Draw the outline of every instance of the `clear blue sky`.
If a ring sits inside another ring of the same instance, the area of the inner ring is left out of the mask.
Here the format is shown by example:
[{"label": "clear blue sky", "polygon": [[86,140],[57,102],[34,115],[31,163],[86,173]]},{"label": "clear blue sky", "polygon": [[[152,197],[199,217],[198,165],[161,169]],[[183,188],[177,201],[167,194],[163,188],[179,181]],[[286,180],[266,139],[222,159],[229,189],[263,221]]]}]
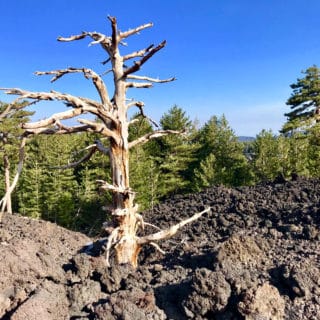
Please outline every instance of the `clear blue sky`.
[{"label": "clear blue sky", "polygon": [[[48,77],[35,77],[32,72],[66,68],[70,66],[92,68],[101,73],[104,67],[99,62],[105,60],[105,53],[97,46],[88,47],[89,39],[68,43],[60,43],[56,41],[57,36],[67,36],[85,31],[98,31],[110,35],[110,27],[107,15],[116,16],[121,31],[149,22],[154,22],[154,27],[128,39],[129,47],[122,50],[133,51],[167,39],[167,46],[145,64],[139,74],[163,78],[176,76],[178,80],[172,83],[155,85],[153,89],[132,89],[128,95],[145,101],[148,114],[156,120],[175,103],[185,110],[191,119],[197,118],[202,124],[211,116],[224,114],[237,135],[254,135],[263,129],[279,130],[285,119],[283,115],[288,109],[285,102],[292,92],[289,85],[301,76],[301,71],[314,64],[320,65],[320,0],[130,0],[114,1],[104,0],[12,0],[0,2],[0,87],[18,87],[36,91],[55,90],[93,97],[95,93],[89,82],[72,75],[51,85]],[[61,111],[65,106],[56,102],[37,107],[36,120],[49,115],[54,111]],[[0,101],[10,101],[11,97],[0,94]]]}]

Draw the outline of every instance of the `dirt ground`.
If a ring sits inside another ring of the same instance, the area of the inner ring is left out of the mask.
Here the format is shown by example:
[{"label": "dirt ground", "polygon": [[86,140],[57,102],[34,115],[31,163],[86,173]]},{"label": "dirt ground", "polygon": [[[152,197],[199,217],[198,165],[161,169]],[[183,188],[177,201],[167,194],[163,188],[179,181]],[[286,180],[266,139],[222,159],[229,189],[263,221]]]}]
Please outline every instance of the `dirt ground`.
[{"label": "dirt ground", "polygon": [[105,239],[95,240],[78,233],[72,232],[48,222],[25,218],[18,215],[3,215],[0,225],[0,318],[17,320],[90,319],[148,320],[159,319],[214,319],[281,320],[320,319],[320,180],[297,179],[289,182],[278,181],[257,186],[238,188],[214,187],[197,194],[177,196],[143,214],[145,220],[163,229],[209,206],[212,210],[191,225],[186,226],[175,237],[160,244],[167,255],[163,255],[152,247],[145,247],[140,256],[140,266],[136,271],[127,266],[106,268],[104,255]]}]

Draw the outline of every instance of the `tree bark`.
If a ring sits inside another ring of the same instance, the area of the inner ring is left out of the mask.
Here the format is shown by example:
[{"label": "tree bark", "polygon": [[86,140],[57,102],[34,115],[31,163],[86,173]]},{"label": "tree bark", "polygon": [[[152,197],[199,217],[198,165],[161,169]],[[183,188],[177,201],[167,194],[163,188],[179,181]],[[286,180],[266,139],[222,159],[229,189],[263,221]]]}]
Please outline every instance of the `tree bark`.
[{"label": "tree bark", "polygon": [[12,212],[12,207],[11,194],[9,193],[10,187],[10,162],[8,157],[6,153],[5,153],[3,157],[4,168],[5,182],[5,193],[6,197],[5,202],[5,207],[1,210],[4,211],[5,211],[11,214]]}]

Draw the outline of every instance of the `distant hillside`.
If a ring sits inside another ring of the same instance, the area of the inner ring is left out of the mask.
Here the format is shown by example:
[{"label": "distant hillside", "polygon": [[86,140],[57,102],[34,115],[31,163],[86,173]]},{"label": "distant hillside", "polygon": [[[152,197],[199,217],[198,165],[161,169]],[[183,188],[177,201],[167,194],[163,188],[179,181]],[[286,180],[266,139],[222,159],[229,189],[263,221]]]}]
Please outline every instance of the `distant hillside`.
[{"label": "distant hillside", "polygon": [[255,138],[250,136],[239,136],[238,139],[240,142],[250,142],[255,140]]}]

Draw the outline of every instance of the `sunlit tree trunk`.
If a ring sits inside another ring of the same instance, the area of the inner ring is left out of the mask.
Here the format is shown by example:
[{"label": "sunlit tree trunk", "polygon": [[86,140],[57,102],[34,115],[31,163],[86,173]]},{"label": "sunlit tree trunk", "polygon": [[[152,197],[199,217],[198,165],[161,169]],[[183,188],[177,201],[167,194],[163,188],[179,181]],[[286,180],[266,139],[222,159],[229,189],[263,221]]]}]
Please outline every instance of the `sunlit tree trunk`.
[{"label": "sunlit tree trunk", "polygon": [[7,154],[4,154],[3,159],[4,167],[5,185],[5,193],[9,195],[8,196],[6,200],[6,205],[3,211],[5,211],[9,213],[12,213],[12,207],[11,194],[9,194],[10,186],[10,163]]},{"label": "sunlit tree trunk", "polygon": [[[165,46],[165,40],[156,46],[151,45],[144,49],[121,56],[119,46],[123,45],[125,39],[147,28],[152,27],[152,22],[121,33],[117,28],[117,20],[113,17],[108,17],[111,23],[112,35],[108,36],[97,32],[86,32],[66,38],[58,37],[59,41],[71,41],[80,40],[89,37],[93,40],[90,45],[100,45],[106,52],[109,58],[103,64],[110,63],[112,68],[106,71],[113,74],[114,91],[113,98],[109,97],[108,90],[101,76],[89,68],[73,68],[35,73],[39,75],[53,75],[52,83],[68,73],[82,73],[85,78],[91,80],[98,92],[101,101],[97,101],[56,91],[46,92],[34,92],[18,89],[6,89],[6,93],[21,96],[15,100],[26,99],[32,99],[31,104],[42,100],[61,100],[71,108],[66,111],[54,114],[46,119],[24,125],[25,136],[33,134],[68,134],[80,132],[93,132],[100,135],[102,139],[109,139],[109,148],[105,148],[101,140],[96,140],[94,144],[86,148],[88,154],[78,161],[61,167],[66,168],[74,167],[87,160],[97,151],[109,156],[111,167],[111,183],[99,179],[100,188],[112,192],[112,207],[111,212],[113,219],[113,226],[108,229],[110,233],[107,243],[107,265],[109,265],[109,252],[114,247],[118,264],[129,264],[136,268],[138,254],[142,245],[150,244],[161,250],[155,242],[173,235],[184,225],[196,219],[209,210],[208,208],[201,212],[165,230],[141,237],[137,235],[138,228],[144,228],[144,220],[138,212],[138,207],[134,202],[134,192],[130,189],[129,174],[129,150],[150,140],[170,134],[180,134],[182,131],[172,130],[158,130],[148,133],[129,142],[128,137],[128,129],[132,123],[128,118],[128,110],[133,107],[137,107],[142,116],[154,124],[152,120],[145,116],[143,108],[145,103],[125,98],[128,88],[150,88],[155,83],[163,83],[176,80],[172,78],[162,80],[138,75],[134,75],[151,57]],[[97,120],[93,121],[86,119],[78,119],[81,125],[70,127],[61,122],[87,113],[94,115]],[[131,59],[135,59],[131,65],[127,66]]]}]

